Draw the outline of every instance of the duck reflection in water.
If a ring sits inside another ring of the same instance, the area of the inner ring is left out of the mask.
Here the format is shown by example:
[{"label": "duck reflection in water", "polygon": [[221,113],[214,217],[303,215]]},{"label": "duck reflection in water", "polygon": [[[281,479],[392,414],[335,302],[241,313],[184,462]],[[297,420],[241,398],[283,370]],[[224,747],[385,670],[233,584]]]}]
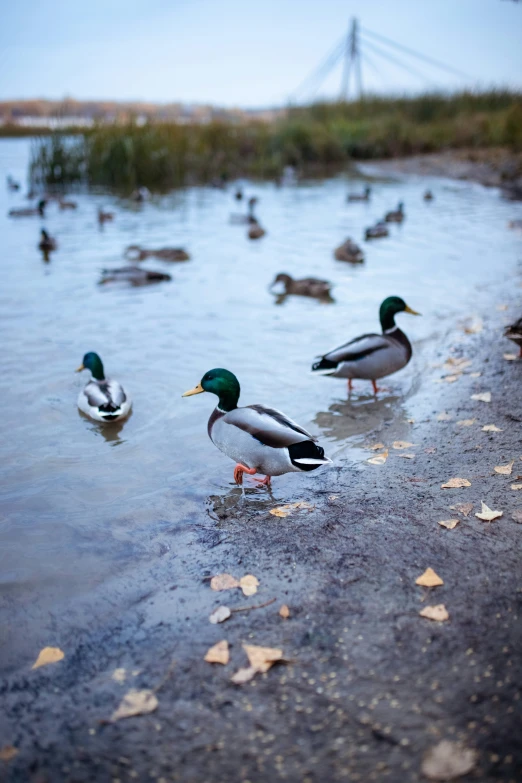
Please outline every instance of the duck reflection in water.
[{"label": "duck reflection in water", "polygon": [[127,421],[131,418],[133,414],[132,410],[126,418],[122,420],[108,423],[99,423],[95,422],[88,416],[80,410],[78,408],[78,413],[79,417],[90,425],[89,430],[97,436],[102,436],[107,443],[113,446],[121,445],[126,442],[120,435]]}]

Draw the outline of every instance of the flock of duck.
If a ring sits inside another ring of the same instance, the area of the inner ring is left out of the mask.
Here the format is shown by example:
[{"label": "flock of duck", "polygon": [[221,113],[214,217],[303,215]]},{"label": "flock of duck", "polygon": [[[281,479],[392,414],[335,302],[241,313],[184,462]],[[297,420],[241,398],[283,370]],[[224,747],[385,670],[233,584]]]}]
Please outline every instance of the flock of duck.
[{"label": "flock of duck", "polygon": [[[226,369],[217,368],[207,371],[196,386],[181,396],[186,397],[208,392],[217,396],[218,402],[208,421],[208,435],[218,449],[235,461],[234,481],[242,485],[244,473],[254,477],[259,484],[269,486],[272,478],[289,472],[311,471],[331,462],[313,435],[280,411],[260,404],[239,407],[240,385],[236,376]],[[355,379],[371,381],[375,395],[379,391],[377,381],[404,368],[412,357],[412,347],[408,337],[395,322],[395,317],[401,313],[420,315],[397,296],[389,296],[382,303],[379,310],[381,333],[371,333],[358,336],[319,357],[312,365],[312,374],[346,379],[350,393]],[[92,420],[108,423],[123,419],[131,412],[132,399],[118,381],[106,377],[102,361],[98,354],[88,351],[77,371],[89,370],[91,378],[78,397],[78,408]],[[111,280],[128,280],[136,284],[171,278],[166,274],[140,268],[138,263],[149,258],[178,262],[189,261],[189,255],[181,248],[147,249],[131,244],[124,253],[133,262],[133,266],[103,271],[101,283]],[[295,280],[282,272],[275,279],[271,288],[274,292],[322,298],[330,293],[330,283],[312,278]],[[258,198],[250,197],[247,214],[231,215],[231,222],[248,225],[248,238],[257,240],[266,233],[254,214]],[[388,235],[387,223],[401,223],[406,218],[402,201],[396,210],[386,213],[383,220],[365,231],[366,240]],[[365,259],[362,250],[349,238],[334,253],[335,259],[357,263]],[[45,216],[45,209],[51,197],[45,197],[34,208],[14,209],[8,214],[13,217]],[[519,346],[522,358],[522,318],[505,329],[505,335]],[[55,240],[42,228],[39,247],[46,256],[57,248]],[[368,201],[372,190],[368,185],[362,194],[348,194],[347,202]],[[146,188],[139,188],[131,197],[137,201],[146,200],[150,195]],[[98,216],[99,225],[114,219],[114,215],[99,209]],[[76,203],[57,199],[60,209],[76,209]],[[243,200],[243,193],[239,188],[234,195],[237,201]],[[424,200],[433,201],[432,191],[425,191]],[[15,181],[8,179],[8,187],[14,191]]]}]

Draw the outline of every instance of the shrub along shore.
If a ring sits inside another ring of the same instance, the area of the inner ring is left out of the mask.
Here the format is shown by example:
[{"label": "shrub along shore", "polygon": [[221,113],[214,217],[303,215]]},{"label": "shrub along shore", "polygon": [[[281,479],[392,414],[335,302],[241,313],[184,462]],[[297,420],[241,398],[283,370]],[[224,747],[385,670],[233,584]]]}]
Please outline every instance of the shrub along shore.
[{"label": "shrub along shore", "polygon": [[410,98],[388,98],[370,97],[351,103],[319,103],[304,107],[289,108],[283,116],[271,123],[255,121],[242,124],[218,122],[188,125],[159,122],[100,125],[76,135],[61,132],[38,137],[32,150],[31,179],[34,184],[69,187],[74,184],[126,190],[143,185],[155,190],[164,190],[183,185],[224,181],[238,177],[277,178],[285,166],[290,165],[307,174],[338,170],[351,161],[401,157],[453,149],[506,148],[515,153],[522,151],[522,94],[508,91],[491,91],[480,93],[468,92],[450,95],[428,94]]}]

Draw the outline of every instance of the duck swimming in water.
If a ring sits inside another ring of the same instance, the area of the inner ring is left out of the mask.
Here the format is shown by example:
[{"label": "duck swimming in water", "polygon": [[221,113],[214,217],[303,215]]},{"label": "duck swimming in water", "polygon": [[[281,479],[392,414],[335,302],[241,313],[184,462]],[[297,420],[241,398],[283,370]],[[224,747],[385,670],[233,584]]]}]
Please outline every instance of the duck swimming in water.
[{"label": "duck swimming in water", "polygon": [[325,299],[330,298],[331,284],[327,281],[321,280],[314,278],[294,279],[289,275],[285,273],[279,273],[273,282],[270,287],[270,291],[278,296],[294,295]]},{"label": "duck swimming in water", "polygon": [[57,249],[57,243],[55,239],[49,235],[45,229],[41,229],[41,239],[38,247],[45,255]]},{"label": "duck swimming in water", "polygon": [[8,213],[10,217],[20,217],[37,216],[44,217],[44,211],[47,203],[45,199],[41,199],[36,207],[32,208],[19,208],[11,209]]},{"label": "duck swimming in water", "polygon": [[372,227],[367,228],[365,231],[365,238],[367,241],[373,239],[387,237],[389,236],[389,230],[386,225],[383,221],[380,221]]},{"label": "duck swimming in water", "polygon": [[111,282],[126,282],[136,286],[146,285],[152,283],[172,280],[171,275],[153,270],[149,270],[136,266],[129,266],[115,269],[106,269],[102,270],[102,276],[100,280],[100,284],[105,284]]},{"label": "duck swimming in water", "polygon": [[249,475],[264,474],[264,479],[255,479],[259,484],[270,485],[272,476],[278,476],[290,472],[300,472],[314,470],[323,465],[331,463],[312,435],[279,411],[262,405],[239,407],[240,385],[235,375],[226,369],[217,368],[207,372],[195,388],[184,393],[183,398],[209,391],[219,397],[218,404],[209,419],[207,428],[210,439],[218,449],[235,461],[234,479],[237,484],[242,484],[244,472]]},{"label": "duck swimming in water", "polygon": [[92,378],[80,393],[78,399],[78,407],[81,411],[92,419],[103,422],[112,422],[126,417],[130,412],[132,405],[132,401],[119,382],[105,378],[103,365],[98,353],[90,352],[84,355],[82,363],[75,372],[80,372],[87,368],[92,374]]},{"label": "duck swimming in water", "polygon": [[137,245],[131,245],[126,248],[124,255],[130,260],[134,262],[140,262],[149,258],[154,258],[165,261],[172,262],[182,262],[190,259],[190,255],[182,248],[172,248],[150,249],[142,248]]},{"label": "duck swimming in water", "polygon": [[366,186],[363,193],[359,194],[354,193],[348,194],[347,199],[348,202],[367,202],[370,200],[371,188],[368,186]]},{"label": "duck swimming in water", "polygon": [[348,237],[340,246],[335,249],[334,254],[335,260],[342,261],[353,263],[360,263],[364,262],[364,254],[360,247]]},{"label": "duck swimming in water", "polygon": [[405,312],[415,315],[421,315],[406,304],[402,298],[395,296],[390,296],[381,303],[379,314],[383,334],[364,334],[328,352],[312,365],[312,372],[319,374],[348,379],[348,390],[352,391],[352,379],[371,380],[375,395],[379,390],[375,381],[394,373],[406,366],[412,357],[412,347],[407,337],[395,323],[395,317],[398,313]]},{"label": "duck swimming in water", "polygon": [[391,222],[402,223],[405,218],[404,207],[403,202],[399,202],[397,209],[386,213],[385,218],[385,222]]}]

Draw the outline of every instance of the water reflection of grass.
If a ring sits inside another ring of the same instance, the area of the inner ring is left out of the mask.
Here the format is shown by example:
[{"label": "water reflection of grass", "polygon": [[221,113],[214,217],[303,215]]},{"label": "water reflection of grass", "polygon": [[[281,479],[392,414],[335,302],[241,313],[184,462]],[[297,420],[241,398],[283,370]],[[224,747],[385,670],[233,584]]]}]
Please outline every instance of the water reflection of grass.
[{"label": "water reflection of grass", "polygon": [[484,93],[463,93],[450,96],[434,94],[408,98],[369,98],[351,103],[319,103],[308,107],[290,108],[284,116],[270,124],[257,121],[240,124],[217,122],[199,125],[181,125],[154,121],[142,126],[132,122],[125,125],[101,125],[73,138],[55,134],[40,138],[34,148],[31,169],[33,179],[50,184],[69,184],[82,179],[92,185],[124,189],[144,185],[158,189],[241,176],[276,177],[287,164],[306,170],[339,166],[350,160],[401,156],[450,148],[505,146],[522,152],[522,95],[506,91],[492,91]]}]

